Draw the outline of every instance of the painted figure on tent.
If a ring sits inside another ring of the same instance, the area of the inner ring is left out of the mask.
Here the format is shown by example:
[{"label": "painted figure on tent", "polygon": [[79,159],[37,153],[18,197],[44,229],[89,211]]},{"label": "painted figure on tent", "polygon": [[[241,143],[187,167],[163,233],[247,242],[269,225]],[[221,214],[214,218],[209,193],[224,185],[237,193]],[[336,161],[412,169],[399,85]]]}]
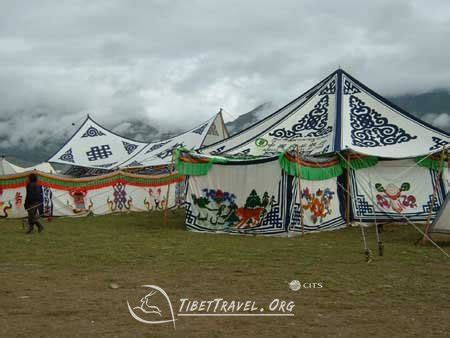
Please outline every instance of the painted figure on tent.
[{"label": "painted figure on tent", "polygon": [[328,215],[332,215],[331,202],[335,193],[328,188],[322,190],[319,188],[316,192],[312,192],[309,188],[305,188],[302,192],[302,199],[306,201],[306,203],[302,202],[302,206],[303,210],[310,212],[310,218],[315,225],[317,222],[322,223]]},{"label": "painted figure on tent", "polygon": [[22,196],[21,192],[17,191],[19,192],[16,192],[15,197],[15,204],[16,208],[17,208],[21,207],[22,203]]},{"label": "painted figure on tent", "polygon": [[2,200],[3,190],[4,189],[0,188],[0,212],[1,210],[0,218],[7,218],[8,216],[8,209],[9,211],[12,207],[12,205],[11,201],[8,201],[7,203]]},{"label": "painted figure on tent", "polygon": [[198,224],[207,228],[216,230],[221,229],[225,230],[231,228],[239,229],[252,228],[258,226],[270,210],[274,202],[274,196],[270,197],[266,191],[261,198],[254,189],[247,198],[244,207],[239,207],[236,203],[236,197],[234,194],[220,190],[208,189],[202,189],[203,196],[198,197],[194,194],[191,195],[193,203],[197,208],[198,212],[197,219]]},{"label": "painted figure on tent", "polygon": [[267,192],[264,192],[262,199],[258,196],[255,190],[252,190],[249,196],[246,201],[245,206],[236,210],[235,214],[239,219],[239,223],[234,226],[238,229],[245,228],[252,228],[258,226],[262,220],[267,214],[270,210],[274,202],[274,195],[270,199]]},{"label": "painted figure on tent", "polygon": [[84,212],[88,212],[92,209],[93,205],[93,203],[91,199],[89,204],[87,208],[86,207],[85,198],[87,194],[87,190],[85,189],[74,189],[76,190],[71,190],[69,193],[70,195],[73,199],[74,205],[71,205],[69,201],[67,201],[67,205],[71,208],[74,214],[79,214]]},{"label": "painted figure on tent", "polygon": [[150,187],[148,191],[149,195],[149,199],[145,198],[144,203],[149,211],[158,210],[162,210],[165,208],[166,202],[166,197],[164,193],[163,195],[162,189],[159,187],[158,189],[154,190]]},{"label": "painted figure on tent", "polygon": [[415,196],[403,192],[410,191],[410,183],[404,182],[399,189],[394,183],[390,183],[385,187],[380,183],[375,184],[376,190],[381,193],[376,195],[377,203],[380,207],[386,210],[392,210],[398,213],[402,212],[408,208],[417,208],[416,200]]},{"label": "painted figure on tent", "polygon": [[53,206],[54,208],[53,201],[53,194],[52,190],[48,187],[43,186],[42,188],[42,192],[43,200],[40,206],[39,211],[41,215],[49,217],[53,216]]},{"label": "painted figure on tent", "polygon": [[132,199],[131,197],[127,198],[126,186],[127,185],[120,182],[117,182],[113,187],[114,191],[113,195],[114,197],[113,201],[111,201],[109,195],[107,199],[107,204],[108,204],[111,211],[116,211],[117,209],[122,212],[122,209],[130,210],[131,208],[132,203]]}]

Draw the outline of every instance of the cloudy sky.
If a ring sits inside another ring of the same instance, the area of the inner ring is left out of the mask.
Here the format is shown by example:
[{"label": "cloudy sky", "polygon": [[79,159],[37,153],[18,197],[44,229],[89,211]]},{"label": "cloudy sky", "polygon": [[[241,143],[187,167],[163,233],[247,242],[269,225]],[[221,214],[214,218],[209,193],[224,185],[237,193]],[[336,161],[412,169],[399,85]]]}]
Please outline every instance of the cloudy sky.
[{"label": "cloudy sky", "polygon": [[[390,96],[408,93],[421,93],[438,88],[450,89],[450,1],[290,1],[181,1],[113,1],[4,1],[0,2],[0,148],[7,149],[26,143],[44,146],[48,140],[62,138],[71,131],[72,123],[79,124],[88,111],[100,123],[112,126],[130,119],[140,119],[163,130],[186,129],[207,119],[222,106],[230,113],[226,118],[244,113],[264,102],[271,101],[277,105],[295,97],[340,66],[380,93]],[[449,121],[448,114],[437,114],[442,121]]]}]

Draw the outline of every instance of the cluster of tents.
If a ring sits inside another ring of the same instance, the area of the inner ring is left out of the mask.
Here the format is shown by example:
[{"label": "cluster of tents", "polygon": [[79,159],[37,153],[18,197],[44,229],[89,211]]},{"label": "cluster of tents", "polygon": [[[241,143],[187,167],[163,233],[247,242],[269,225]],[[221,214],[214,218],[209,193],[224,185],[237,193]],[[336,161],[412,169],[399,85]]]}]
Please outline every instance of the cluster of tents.
[{"label": "cluster of tents", "polygon": [[[134,210],[152,210],[181,206],[186,207],[186,226],[193,231],[244,234],[293,235],[307,232],[337,229],[354,222],[426,222],[428,233],[450,233],[450,223],[444,219],[448,211],[446,199],[449,187],[448,150],[450,135],[420,120],[396,106],[339,68],[300,96],[264,119],[232,136],[228,135],[221,112],[201,125],[178,136],[157,142],[145,143],[125,138],[103,127],[88,117],[73,136],[50,158],[48,162],[68,165],[72,176],[97,175],[81,178],[42,174],[41,180],[47,188],[47,200],[54,215],[100,213]],[[24,216],[19,203],[14,214],[12,201],[19,191],[23,196],[23,183],[20,174],[0,177],[0,203],[11,205],[10,215]]]}]

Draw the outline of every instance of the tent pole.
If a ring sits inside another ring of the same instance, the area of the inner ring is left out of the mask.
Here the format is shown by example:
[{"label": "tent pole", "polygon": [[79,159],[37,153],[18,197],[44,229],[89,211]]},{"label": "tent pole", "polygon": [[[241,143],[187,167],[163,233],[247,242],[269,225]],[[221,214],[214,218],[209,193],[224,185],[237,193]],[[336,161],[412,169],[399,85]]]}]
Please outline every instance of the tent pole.
[{"label": "tent pole", "polygon": [[434,184],[432,197],[431,202],[430,210],[426,221],[425,226],[424,235],[422,240],[422,244],[426,244],[427,242],[428,232],[431,224],[430,223],[435,202],[438,189],[439,182],[442,174],[443,168],[444,156],[446,152],[446,146],[444,146],[441,152],[440,164],[439,167]]},{"label": "tent pole", "polygon": [[[168,206],[169,202],[170,192],[171,183],[169,181],[169,184],[167,188],[166,201],[164,213],[164,224],[167,225],[168,223]],[[170,167],[169,175],[173,175],[172,174],[174,170],[174,150],[172,150],[172,155]]]},{"label": "tent pole", "polygon": [[347,173],[346,186],[346,211],[347,227],[349,227],[351,223],[350,216],[351,201],[350,184],[350,152],[347,152],[346,157],[347,164],[346,175]]},{"label": "tent pole", "polygon": [[[375,208],[373,208],[373,213],[375,225],[376,235],[378,248],[378,252],[379,256],[383,256],[384,252],[384,245],[382,241],[381,235],[382,229],[382,225],[378,224],[376,216]],[[369,175],[369,187],[371,196],[371,200],[374,201],[374,197],[372,183],[372,177],[373,176]]]},{"label": "tent pole", "polygon": [[301,176],[300,156],[300,151],[298,143],[296,146],[296,154],[298,170],[298,177],[297,175],[298,181],[299,203],[300,217],[300,221],[302,236],[304,236],[304,224],[302,203]]}]

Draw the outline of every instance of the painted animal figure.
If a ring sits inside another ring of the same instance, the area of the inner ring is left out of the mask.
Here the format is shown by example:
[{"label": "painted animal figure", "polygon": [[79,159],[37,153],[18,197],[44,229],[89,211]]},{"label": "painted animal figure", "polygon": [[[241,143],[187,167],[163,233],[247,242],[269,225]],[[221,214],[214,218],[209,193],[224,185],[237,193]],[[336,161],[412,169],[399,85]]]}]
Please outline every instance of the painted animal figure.
[{"label": "painted animal figure", "polygon": [[[8,216],[8,210],[11,209],[12,209],[12,205],[11,201],[8,201],[8,204],[5,204],[4,208],[3,206],[3,215],[0,215],[0,218],[7,218]],[[4,203],[0,204],[3,205],[3,204]]]},{"label": "painted animal figure", "polygon": [[262,215],[265,210],[266,209],[262,207],[252,208],[248,208],[242,207],[237,209],[235,213],[239,217],[240,221],[236,226],[237,229],[250,227],[251,228],[257,226],[259,223]]}]

